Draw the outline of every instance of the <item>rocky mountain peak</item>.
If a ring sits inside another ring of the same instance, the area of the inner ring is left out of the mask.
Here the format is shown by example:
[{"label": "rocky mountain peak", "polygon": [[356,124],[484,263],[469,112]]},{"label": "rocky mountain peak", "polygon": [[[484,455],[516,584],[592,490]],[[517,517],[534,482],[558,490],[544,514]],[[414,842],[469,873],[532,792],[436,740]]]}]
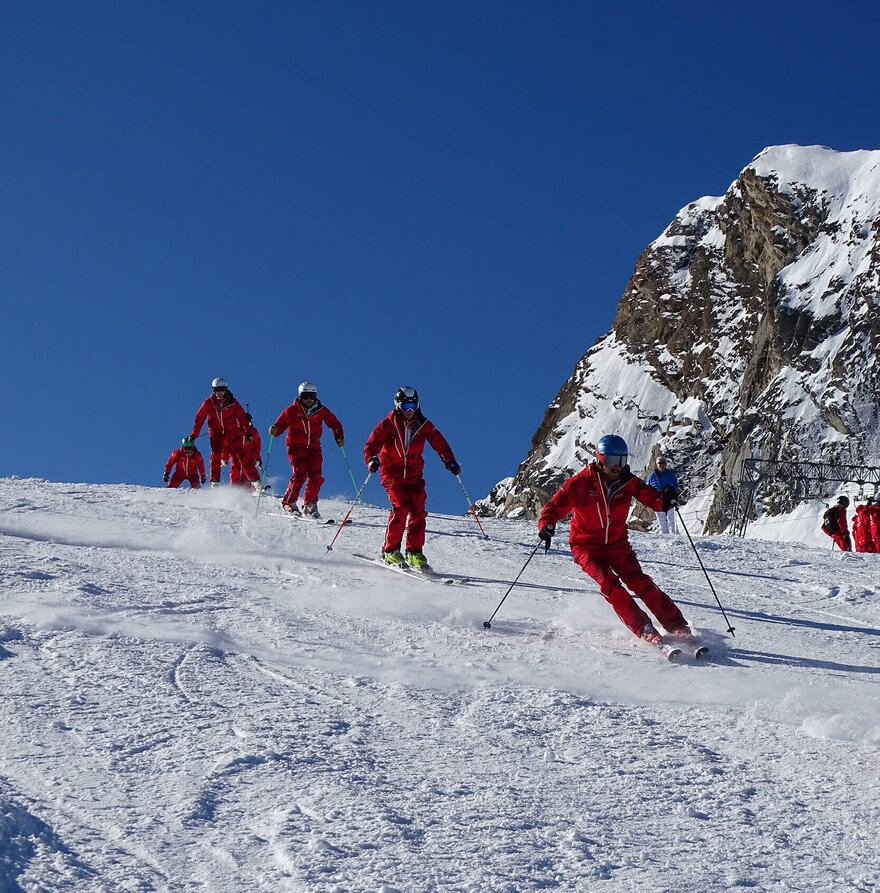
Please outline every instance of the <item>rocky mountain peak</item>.
[{"label": "rocky mountain peak", "polygon": [[[723,197],[703,197],[680,210],[662,235],[645,249],[620,300],[612,328],[583,355],[545,413],[528,454],[514,476],[499,483],[481,504],[482,510],[506,516],[535,517],[563,479],[590,462],[597,439],[614,431],[627,439],[634,473],[647,473],[659,451],[669,455],[694,506],[699,506],[706,531],[720,531],[728,525],[742,457],[875,463],[880,459],[880,385],[876,360],[880,339],[880,151],[837,152],[823,147],[778,146],[765,149],[740,174]],[[791,494],[767,492],[759,511],[774,513],[791,508]]]}]

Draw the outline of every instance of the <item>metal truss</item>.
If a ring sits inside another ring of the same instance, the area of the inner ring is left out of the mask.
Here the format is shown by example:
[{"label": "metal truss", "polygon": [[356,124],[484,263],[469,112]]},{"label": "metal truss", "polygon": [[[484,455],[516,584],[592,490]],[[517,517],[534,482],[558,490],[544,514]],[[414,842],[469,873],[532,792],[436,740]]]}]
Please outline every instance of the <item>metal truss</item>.
[{"label": "metal truss", "polygon": [[758,490],[763,484],[772,483],[785,485],[795,500],[808,501],[824,498],[832,485],[847,483],[858,484],[862,489],[867,485],[873,486],[875,497],[880,487],[880,468],[856,464],[809,462],[778,460],[744,459],[742,463],[733,516],[729,530],[735,535],[744,536],[753,511]]}]

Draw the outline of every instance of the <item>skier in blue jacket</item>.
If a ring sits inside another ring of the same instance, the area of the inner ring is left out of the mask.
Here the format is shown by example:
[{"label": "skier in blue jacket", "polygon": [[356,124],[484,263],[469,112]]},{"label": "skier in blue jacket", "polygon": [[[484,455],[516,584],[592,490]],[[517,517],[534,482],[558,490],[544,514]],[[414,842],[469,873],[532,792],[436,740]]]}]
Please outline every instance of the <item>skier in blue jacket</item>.
[{"label": "skier in blue jacket", "polygon": [[[647,484],[662,492],[665,486],[669,485],[679,490],[677,475],[667,467],[667,459],[661,455],[656,458],[656,469],[647,480]],[[665,512],[659,510],[656,514],[662,534],[677,533],[675,513],[674,507]]]}]

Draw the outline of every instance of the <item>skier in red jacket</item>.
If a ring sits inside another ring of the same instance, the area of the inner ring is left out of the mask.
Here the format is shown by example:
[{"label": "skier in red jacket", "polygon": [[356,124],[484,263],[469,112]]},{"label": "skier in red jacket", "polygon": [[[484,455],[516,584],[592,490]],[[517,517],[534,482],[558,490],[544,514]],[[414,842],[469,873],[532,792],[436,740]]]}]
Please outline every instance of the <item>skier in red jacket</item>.
[{"label": "skier in red jacket", "polygon": [[848,527],[846,510],[850,503],[846,495],[838,497],[838,504],[828,509],[823,516],[822,530],[831,537],[841,550],[848,552],[853,551]]},{"label": "skier in red jacket", "polygon": [[871,535],[870,522],[870,516],[867,510],[869,506],[858,504],[855,509],[855,514],[852,521],[852,527],[851,532],[855,551],[859,553],[867,553],[873,551],[873,539]]},{"label": "skier in red jacket", "polygon": [[633,497],[656,512],[666,511],[677,503],[678,491],[671,485],[664,486],[662,493],[631,474],[628,464],[628,449],[624,439],[616,435],[604,435],[596,446],[596,460],[577,474],[565,481],[543,510],[539,520],[539,537],[548,549],[555,531],[555,525],[571,511],[572,517],[569,541],[574,561],[598,583],[601,592],[625,625],[637,636],[658,647],[663,640],[649,617],[635,602],[627,587],[640,598],[668,632],[677,638],[689,638],[692,634],[680,610],[642,569],[628,539],[627,518]]},{"label": "skier in red jacket", "polygon": [[[382,484],[389,496],[391,508],[386,528],[382,559],[393,565],[407,564],[419,570],[431,570],[423,552],[426,521],[426,493],[423,475],[424,461],[422,454],[426,440],[438,454],[448,470],[457,475],[461,470],[447,441],[429,420],[421,413],[417,390],[406,385],[397,391],[394,398],[395,408],[374,428],[364,448],[364,458],[371,472],[379,470]],[[406,527],[406,558],[399,552]]]},{"label": "skier in red jacket", "polygon": [[332,431],[336,443],[341,449],[344,445],[343,427],[337,417],[318,400],[316,385],[309,382],[299,384],[297,399],[281,413],[269,431],[274,438],[287,430],[287,448],[292,470],[289,486],[282,500],[282,507],[288,512],[297,516],[301,515],[297,502],[301,488],[305,485],[304,500],[302,514],[314,518],[320,518],[317,506],[320,489],[323,483],[321,438],[324,421]]},{"label": "skier in red jacket", "polygon": [[[184,480],[188,481],[192,489],[198,489],[205,480],[205,468],[202,455],[195,447],[193,440],[190,436],[185,436],[182,440],[182,446],[171,454],[166,464],[163,479],[167,484],[168,488],[178,488]],[[176,466],[172,477],[171,469]]]},{"label": "skier in red jacket", "polygon": [[257,429],[253,424],[251,413],[246,413],[249,427],[241,433],[238,443],[238,455],[234,456],[226,449],[222,457],[229,462],[230,484],[244,486],[249,486],[252,471],[259,478],[262,465],[261,458],[261,438]]},{"label": "skier in red jacket", "polygon": [[[210,481],[212,487],[219,485],[221,464],[224,452],[228,452],[234,459],[239,459],[241,452],[241,438],[249,428],[249,423],[244,409],[229,390],[225,379],[215,378],[212,383],[212,395],[206,399],[196,413],[191,436],[194,441],[199,436],[204,422],[207,419],[211,451],[210,460]],[[259,476],[254,469],[245,467],[245,476],[256,490],[261,490]]]},{"label": "skier in red jacket", "polygon": [[867,497],[864,513],[864,520],[867,536],[866,549],[865,551],[873,553],[880,553],[880,505],[876,504],[872,497]]}]

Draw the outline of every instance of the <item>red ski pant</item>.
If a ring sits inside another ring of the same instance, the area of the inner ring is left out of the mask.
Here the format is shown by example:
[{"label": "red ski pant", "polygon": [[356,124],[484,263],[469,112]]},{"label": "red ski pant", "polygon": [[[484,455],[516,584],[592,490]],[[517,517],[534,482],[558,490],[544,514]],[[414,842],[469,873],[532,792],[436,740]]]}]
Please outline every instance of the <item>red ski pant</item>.
[{"label": "red ski pant", "polygon": [[256,462],[250,458],[245,461],[240,461],[230,457],[230,484],[244,486],[249,486],[252,480],[257,480],[261,477],[256,469]]},{"label": "red ski pant", "polygon": [[832,534],[832,538],[834,541],[842,551],[852,551],[852,547],[849,532],[845,531]]},{"label": "red ski pant", "polygon": [[179,488],[184,480],[188,480],[192,488],[196,489],[200,488],[200,477],[196,472],[192,472],[187,476],[183,469],[178,466],[175,470],[168,484],[168,488]]},{"label": "red ski pant", "polygon": [[325,479],[321,476],[322,468],[322,452],[320,447],[303,448],[288,447],[288,453],[293,473],[290,478],[289,486],[283,498],[282,503],[291,504],[296,502],[305,483],[304,503],[317,503],[320,489]]},{"label": "red ski pant", "polygon": [[637,558],[628,541],[624,540],[613,545],[586,546],[573,544],[571,548],[575,562],[596,581],[603,596],[609,603],[625,625],[638,636],[646,624],[651,622],[647,614],[639,608],[626,586],[641,599],[665,629],[669,631],[685,623],[682,613],[674,603],[641,568]]},{"label": "red ski pant", "polygon": [[391,506],[385,533],[384,551],[399,550],[406,530],[406,549],[410,551],[421,551],[424,545],[427,513],[425,509],[427,499],[424,479],[420,477],[405,481],[383,478],[382,483],[388,494]]},{"label": "red ski pant", "polygon": [[244,449],[241,444],[241,433],[227,438],[222,434],[212,434],[210,436],[210,468],[209,481],[219,483],[221,474],[221,463],[224,457],[228,456],[230,464],[235,463],[240,465],[247,480],[251,482],[260,479],[252,462],[248,467],[248,464]]}]

